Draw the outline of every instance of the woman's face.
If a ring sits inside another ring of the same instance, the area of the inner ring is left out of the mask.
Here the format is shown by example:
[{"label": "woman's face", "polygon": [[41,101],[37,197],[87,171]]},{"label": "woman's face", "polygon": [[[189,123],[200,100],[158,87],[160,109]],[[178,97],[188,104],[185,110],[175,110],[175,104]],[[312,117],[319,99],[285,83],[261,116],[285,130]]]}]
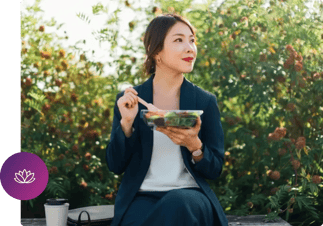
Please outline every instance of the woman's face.
[{"label": "woman's face", "polygon": [[[180,73],[187,73],[192,71],[196,58],[197,53],[197,49],[195,43],[194,44],[195,39],[190,29],[186,24],[181,22],[178,22],[172,26],[165,37],[163,50],[158,53],[157,60],[160,56],[161,62],[156,64],[162,68],[166,67],[166,68]],[[186,58],[191,58],[187,60],[183,60]]]}]

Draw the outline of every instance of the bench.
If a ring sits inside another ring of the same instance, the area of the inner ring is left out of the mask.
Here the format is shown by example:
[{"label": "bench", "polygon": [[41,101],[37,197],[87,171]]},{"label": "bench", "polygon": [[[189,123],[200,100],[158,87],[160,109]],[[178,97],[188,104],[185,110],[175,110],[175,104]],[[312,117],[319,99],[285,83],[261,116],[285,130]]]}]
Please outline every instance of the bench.
[{"label": "bench", "polygon": [[[287,222],[285,221],[280,218],[274,221],[270,222],[269,222],[265,220],[265,215],[253,215],[245,216],[227,215],[228,222],[229,222],[228,226],[292,226]],[[46,226],[46,219],[44,218],[22,218],[20,223],[24,226]],[[108,206],[113,210],[114,206],[115,205],[106,205]],[[70,215],[71,211],[73,214],[73,210],[69,210],[69,216],[72,216]],[[87,219],[87,217],[84,213],[84,219]],[[111,218],[113,218],[113,211],[112,213]],[[82,214],[82,218],[83,220],[83,216]]]}]

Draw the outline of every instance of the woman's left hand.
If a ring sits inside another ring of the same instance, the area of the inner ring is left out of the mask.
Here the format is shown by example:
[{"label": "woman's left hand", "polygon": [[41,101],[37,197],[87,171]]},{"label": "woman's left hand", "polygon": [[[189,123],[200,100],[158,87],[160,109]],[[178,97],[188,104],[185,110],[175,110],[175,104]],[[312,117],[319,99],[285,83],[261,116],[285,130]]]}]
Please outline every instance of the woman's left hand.
[{"label": "woman's left hand", "polygon": [[156,130],[161,132],[167,135],[175,144],[186,147],[190,152],[192,152],[198,149],[202,146],[202,143],[198,136],[198,134],[201,128],[201,121],[200,117],[197,117],[197,122],[195,126],[189,129],[181,129],[173,127],[157,127]]}]

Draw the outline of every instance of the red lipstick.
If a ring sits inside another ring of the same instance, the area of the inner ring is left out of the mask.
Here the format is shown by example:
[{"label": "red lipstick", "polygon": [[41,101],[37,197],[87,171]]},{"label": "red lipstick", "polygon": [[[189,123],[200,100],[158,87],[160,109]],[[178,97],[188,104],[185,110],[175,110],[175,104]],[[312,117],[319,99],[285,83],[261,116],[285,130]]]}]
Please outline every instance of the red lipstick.
[{"label": "red lipstick", "polygon": [[182,59],[188,62],[194,59],[195,58],[189,57],[185,58]]}]

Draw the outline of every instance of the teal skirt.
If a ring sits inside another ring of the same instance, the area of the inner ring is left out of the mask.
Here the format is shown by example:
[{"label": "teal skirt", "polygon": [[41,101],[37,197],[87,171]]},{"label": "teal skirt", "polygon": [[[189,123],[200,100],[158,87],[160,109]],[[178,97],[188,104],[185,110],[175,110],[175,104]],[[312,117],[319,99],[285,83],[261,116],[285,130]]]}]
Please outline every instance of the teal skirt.
[{"label": "teal skirt", "polygon": [[211,204],[200,188],[183,188],[162,192],[151,192],[153,191],[138,192],[126,212],[121,221],[120,226],[182,226],[210,226],[214,225],[214,215]]}]

